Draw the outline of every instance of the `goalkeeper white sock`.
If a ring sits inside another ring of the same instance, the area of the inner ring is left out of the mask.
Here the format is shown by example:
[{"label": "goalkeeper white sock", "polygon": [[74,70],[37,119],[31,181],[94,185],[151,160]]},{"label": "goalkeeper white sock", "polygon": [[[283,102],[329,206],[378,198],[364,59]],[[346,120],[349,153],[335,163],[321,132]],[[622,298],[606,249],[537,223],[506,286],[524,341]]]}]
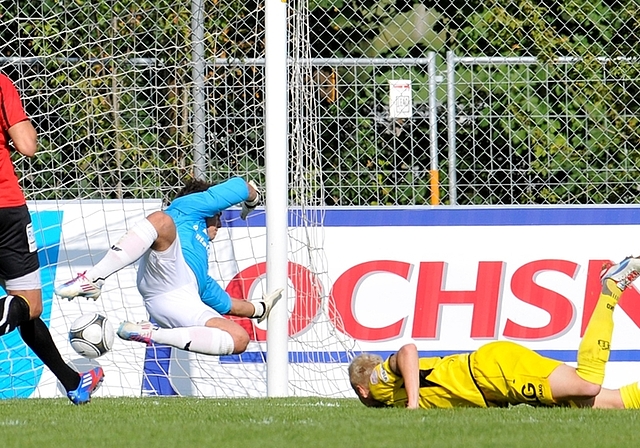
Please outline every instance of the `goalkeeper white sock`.
[{"label": "goalkeeper white sock", "polygon": [[110,248],[105,256],[92,268],[87,271],[86,277],[92,281],[100,279],[105,279],[114,273],[138,260],[151,246],[158,236],[156,229],[150,221],[146,219],[139,222],[124,235],[120,239],[117,243]]},{"label": "goalkeeper white sock", "polygon": [[213,355],[225,355],[232,354],[234,350],[234,342],[232,337],[229,333],[218,328],[208,327],[183,327],[170,329],[160,328],[152,330],[152,340],[157,343],[169,345],[180,349],[202,354]]}]

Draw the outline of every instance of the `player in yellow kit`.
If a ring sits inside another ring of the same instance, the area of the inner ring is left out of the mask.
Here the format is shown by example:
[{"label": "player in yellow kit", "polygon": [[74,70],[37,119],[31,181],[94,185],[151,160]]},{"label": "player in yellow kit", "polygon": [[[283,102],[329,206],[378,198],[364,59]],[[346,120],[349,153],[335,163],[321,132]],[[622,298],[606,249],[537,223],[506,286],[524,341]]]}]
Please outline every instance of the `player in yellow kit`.
[{"label": "player in yellow kit", "polygon": [[361,402],[370,407],[444,408],[461,407],[500,407],[519,404],[529,404],[535,406],[561,406],[607,408],[640,408],[640,383],[633,383],[616,390],[602,388],[605,366],[609,358],[611,337],[613,330],[613,313],[622,293],[640,274],[640,258],[629,257],[618,264],[603,269],[601,293],[578,350],[577,368],[573,368],[559,361],[544,357],[516,343],[505,341],[488,343],[474,352],[441,357],[419,358],[415,344],[407,344],[386,360],[376,355],[364,353],[354,358],[349,367],[350,382]]}]

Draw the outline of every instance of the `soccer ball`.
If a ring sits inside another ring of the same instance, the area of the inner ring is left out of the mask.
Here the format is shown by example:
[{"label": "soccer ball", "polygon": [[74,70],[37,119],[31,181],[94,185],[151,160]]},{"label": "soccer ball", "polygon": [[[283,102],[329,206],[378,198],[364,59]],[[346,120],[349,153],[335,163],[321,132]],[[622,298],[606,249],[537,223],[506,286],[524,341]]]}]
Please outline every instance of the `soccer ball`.
[{"label": "soccer ball", "polygon": [[97,313],[82,315],[72,323],[69,332],[69,341],[74,350],[79,354],[87,358],[96,358],[105,354],[111,349],[114,339],[114,330],[107,318]]}]

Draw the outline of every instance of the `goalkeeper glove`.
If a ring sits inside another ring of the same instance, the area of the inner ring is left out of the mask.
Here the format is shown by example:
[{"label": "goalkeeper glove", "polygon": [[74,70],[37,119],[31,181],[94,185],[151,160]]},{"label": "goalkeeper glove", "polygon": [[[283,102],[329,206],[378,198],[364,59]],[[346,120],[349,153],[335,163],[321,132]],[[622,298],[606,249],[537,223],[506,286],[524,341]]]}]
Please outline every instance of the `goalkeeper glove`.
[{"label": "goalkeeper glove", "polygon": [[271,310],[276,303],[282,298],[283,288],[280,288],[268,294],[263,294],[262,301],[257,301],[263,305],[264,310],[262,314],[258,316],[252,316],[257,318],[257,322],[260,323],[264,321],[268,316]]},{"label": "goalkeeper glove", "polygon": [[249,181],[249,184],[255,189],[256,193],[256,197],[251,201],[244,201],[242,204],[242,208],[240,217],[244,220],[246,220],[247,216],[254,210],[259,203],[261,198],[261,194],[257,187],[253,181]]}]

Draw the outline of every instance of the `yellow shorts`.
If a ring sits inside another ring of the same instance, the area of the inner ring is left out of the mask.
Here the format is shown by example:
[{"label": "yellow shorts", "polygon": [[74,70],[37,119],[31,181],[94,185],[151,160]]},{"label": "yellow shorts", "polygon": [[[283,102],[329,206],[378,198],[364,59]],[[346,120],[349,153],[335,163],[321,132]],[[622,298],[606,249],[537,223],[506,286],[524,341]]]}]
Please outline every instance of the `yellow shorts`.
[{"label": "yellow shorts", "polygon": [[551,393],[548,377],[562,362],[541,356],[533,351],[518,344],[506,341],[499,341],[486,344],[471,354],[470,364],[473,377],[478,387],[483,394],[488,404],[498,406],[508,404],[518,404],[525,403],[535,406],[556,406]]}]

